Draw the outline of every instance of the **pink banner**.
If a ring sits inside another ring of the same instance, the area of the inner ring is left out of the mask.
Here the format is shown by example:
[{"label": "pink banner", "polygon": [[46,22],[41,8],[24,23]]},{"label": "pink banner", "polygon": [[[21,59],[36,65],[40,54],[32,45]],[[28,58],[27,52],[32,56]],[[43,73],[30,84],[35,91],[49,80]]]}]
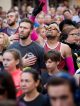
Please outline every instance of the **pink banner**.
[{"label": "pink banner", "polygon": [[48,11],[48,0],[39,0],[40,2],[44,2],[45,4],[43,7],[44,14],[45,13],[49,12]]}]

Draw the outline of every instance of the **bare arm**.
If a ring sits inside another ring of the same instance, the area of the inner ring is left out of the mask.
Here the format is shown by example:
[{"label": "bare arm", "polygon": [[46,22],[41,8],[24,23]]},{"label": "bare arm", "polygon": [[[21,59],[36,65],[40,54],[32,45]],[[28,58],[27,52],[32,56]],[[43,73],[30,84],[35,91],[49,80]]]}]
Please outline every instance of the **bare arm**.
[{"label": "bare arm", "polygon": [[68,69],[68,71],[72,76],[75,72],[73,60],[71,49],[68,45],[64,44],[63,45],[64,55],[66,64]]}]

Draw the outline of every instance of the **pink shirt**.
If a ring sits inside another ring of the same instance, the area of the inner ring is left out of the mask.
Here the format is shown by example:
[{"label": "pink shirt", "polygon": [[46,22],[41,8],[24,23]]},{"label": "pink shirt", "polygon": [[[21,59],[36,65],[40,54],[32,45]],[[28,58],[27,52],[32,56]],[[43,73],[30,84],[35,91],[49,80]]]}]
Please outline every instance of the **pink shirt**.
[{"label": "pink shirt", "polygon": [[17,69],[13,72],[11,72],[11,75],[13,79],[17,92],[17,96],[19,96],[23,93],[22,92],[20,88],[20,76],[22,72],[20,69]]}]

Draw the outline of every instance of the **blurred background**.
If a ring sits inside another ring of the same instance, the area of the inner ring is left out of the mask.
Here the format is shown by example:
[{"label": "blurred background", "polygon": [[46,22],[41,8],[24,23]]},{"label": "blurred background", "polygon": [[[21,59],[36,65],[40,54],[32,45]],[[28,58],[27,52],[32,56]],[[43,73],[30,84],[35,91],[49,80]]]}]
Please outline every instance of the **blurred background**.
[{"label": "blurred background", "polygon": [[[27,7],[27,5],[34,6],[35,4],[35,2],[36,4],[38,0],[0,0],[0,6],[2,7],[3,11],[7,11],[14,6],[18,6],[19,8],[23,7],[21,6],[25,4]],[[65,4],[65,5],[69,5],[71,7],[75,6],[73,7],[79,7],[80,5],[80,0],[48,0],[48,3],[50,7],[53,6],[57,6]]]}]

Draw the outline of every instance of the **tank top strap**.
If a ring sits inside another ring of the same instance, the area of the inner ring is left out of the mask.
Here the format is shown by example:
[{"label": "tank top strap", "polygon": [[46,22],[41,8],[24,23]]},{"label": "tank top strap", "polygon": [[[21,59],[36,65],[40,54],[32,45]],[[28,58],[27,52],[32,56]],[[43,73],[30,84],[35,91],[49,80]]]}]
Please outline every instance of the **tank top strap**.
[{"label": "tank top strap", "polygon": [[56,50],[60,51],[61,46],[61,42],[60,41],[55,49]]},{"label": "tank top strap", "polygon": [[44,48],[45,52],[48,52],[50,49],[47,44],[47,41],[45,41]]}]

